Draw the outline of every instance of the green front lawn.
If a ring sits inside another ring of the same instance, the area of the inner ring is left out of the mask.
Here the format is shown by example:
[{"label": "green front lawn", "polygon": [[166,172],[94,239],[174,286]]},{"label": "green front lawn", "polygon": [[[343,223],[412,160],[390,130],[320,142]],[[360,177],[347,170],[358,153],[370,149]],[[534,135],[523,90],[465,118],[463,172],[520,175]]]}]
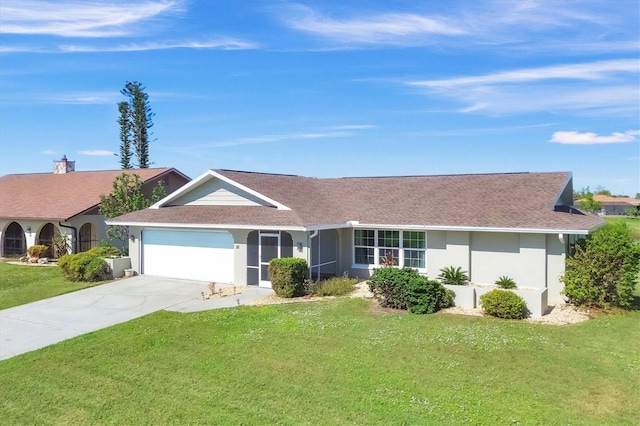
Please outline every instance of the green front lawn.
[{"label": "green front lawn", "polygon": [[633,237],[636,241],[640,241],[640,217],[633,218],[631,217],[625,217],[619,216],[621,217],[606,217],[607,223],[612,223],[623,222],[627,224],[632,233]]},{"label": "green front lawn", "polygon": [[4,424],[351,424],[466,424],[636,424],[640,407],[640,311],[611,315],[571,326],[555,326],[450,314],[416,315],[375,311],[369,301],[362,299],[337,299],[323,302],[235,308],[190,314],[161,312],[0,362],[1,411]]},{"label": "green front lawn", "polygon": [[51,266],[29,265],[24,264],[20,265],[9,264],[0,262],[0,310],[24,304],[93,286],[104,282],[90,283],[77,283],[64,281],[61,272],[57,267]]}]

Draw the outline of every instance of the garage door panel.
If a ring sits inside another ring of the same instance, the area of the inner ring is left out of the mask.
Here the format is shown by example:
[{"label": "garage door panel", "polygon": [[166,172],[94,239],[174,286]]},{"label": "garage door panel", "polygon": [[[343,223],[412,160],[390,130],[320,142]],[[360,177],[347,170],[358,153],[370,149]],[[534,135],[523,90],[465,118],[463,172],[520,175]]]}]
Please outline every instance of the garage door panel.
[{"label": "garage door panel", "polygon": [[229,283],[233,282],[234,245],[233,238],[228,232],[214,231],[167,230],[146,230],[143,234],[143,274],[186,279]]}]

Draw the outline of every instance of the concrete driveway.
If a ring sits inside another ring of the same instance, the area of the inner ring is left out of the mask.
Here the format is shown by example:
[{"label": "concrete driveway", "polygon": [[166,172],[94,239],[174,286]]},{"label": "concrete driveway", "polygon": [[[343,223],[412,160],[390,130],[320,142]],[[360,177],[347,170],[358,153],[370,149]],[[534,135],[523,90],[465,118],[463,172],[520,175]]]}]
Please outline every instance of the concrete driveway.
[{"label": "concrete driveway", "polygon": [[197,300],[202,292],[208,293],[207,282],[202,282],[143,276],[137,276],[50,298],[0,311],[0,360],[45,347],[73,337],[121,323],[161,310],[170,310],[180,312],[190,312],[242,305],[273,293],[271,289],[250,288],[237,296],[206,300]]}]

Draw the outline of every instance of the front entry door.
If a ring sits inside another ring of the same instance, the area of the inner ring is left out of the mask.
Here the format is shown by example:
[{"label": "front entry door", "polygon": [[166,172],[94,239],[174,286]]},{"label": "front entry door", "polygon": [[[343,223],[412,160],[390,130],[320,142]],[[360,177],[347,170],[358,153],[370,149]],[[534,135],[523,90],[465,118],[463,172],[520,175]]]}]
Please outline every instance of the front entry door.
[{"label": "front entry door", "polygon": [[271,259],[278,258],[280,257],[280,237],[279,233],[260,233],[260,256],[259,254],[260,262],[260,276],[259,287],[271,287],[270,280],[268,274],[268,266]]}]

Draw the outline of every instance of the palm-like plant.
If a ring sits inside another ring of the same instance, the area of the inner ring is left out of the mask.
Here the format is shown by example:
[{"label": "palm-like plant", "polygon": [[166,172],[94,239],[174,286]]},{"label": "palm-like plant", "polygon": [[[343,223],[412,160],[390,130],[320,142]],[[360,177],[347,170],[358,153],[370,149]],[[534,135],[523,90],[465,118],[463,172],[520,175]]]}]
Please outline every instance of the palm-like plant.
[{"label": "palm-like plant", "polygon": [[513,289],[517,287],[516,282],[511,278],[507,276],[501,276],[495,283],[495,285],[504,289]]},{"label": "palm-like plant", "polygon": [[466,271],[463,271],[461,267],[456,267],[450,266],[441,269],[438,278],[442,284],[455,285],[468,285],[469,278]]}]

